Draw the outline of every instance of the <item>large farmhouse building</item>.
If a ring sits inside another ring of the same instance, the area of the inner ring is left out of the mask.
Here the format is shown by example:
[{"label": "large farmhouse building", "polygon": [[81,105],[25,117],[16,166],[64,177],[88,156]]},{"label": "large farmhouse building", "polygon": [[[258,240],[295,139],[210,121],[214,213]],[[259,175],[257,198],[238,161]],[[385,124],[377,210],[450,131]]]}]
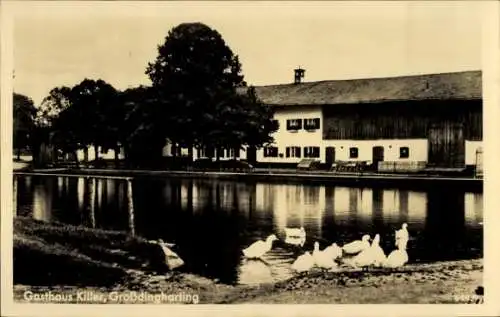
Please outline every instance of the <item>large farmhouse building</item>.
[{"label": "large farmhouse building", "polygon": [[435,74],[399,77],[311,82],[256,87],[257,94],[263,102],[275,107],[275,117],[281,126],[274,136],[275,142],[274,146],[257,151],[257,162],[298,162],[304,158],[315,158],[326,164],[332,164],[337,161],[402,162],[420,162],[429,167],[446,168],[459,168],[476,164],[478,150],[481,151],[482,131],[482,88],[480,71]]},{"label": "large farmhouse building", "polygon": [[[249,153],[241,152],[238,157],[261,163],[297,164],[305,158],[316,159],[329,166],[337,162],[362,161],[373,163],[381,169],[450,168],[463,168],[467,165],[477,165],[482,149],[482,94],[481,71],[473,71],[407,76],[401,77],[301,82],[304,70],[298,69],[295,83],[255,87],[258,97],[265,103],[275,108],[275,118],[279,123],[279,129],[274,135],[275,142],[271,146]],[[232,149],[219,153],[222,159],[235,157]],[[195,158],[204,157],[203,151],[195,151]],[[163,150],[166,155],[170,154],[172,148],[168,146]]]}]

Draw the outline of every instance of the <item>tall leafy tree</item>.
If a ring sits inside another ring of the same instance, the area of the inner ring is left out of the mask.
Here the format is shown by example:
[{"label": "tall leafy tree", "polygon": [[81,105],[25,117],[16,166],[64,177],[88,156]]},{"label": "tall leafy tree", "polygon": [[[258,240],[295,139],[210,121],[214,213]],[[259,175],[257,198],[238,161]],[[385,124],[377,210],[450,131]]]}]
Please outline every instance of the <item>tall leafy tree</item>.
[{"label": "tall leafy tree", "polygon": [[35,126],[35,119],[37,111],[31,98],[21,94],[13,93],[13,145],[16,150],[17,159],[20,160],[21,150],[30,146]]},{"label": "tall leafy tree", "polygon": [[165,134],[165,119],[162,115],[162,106],[158,101],[157,92],[151,87],[140,86],[128,89],[120,93],[120,102],[123,106],[124,117],[119,132],[119,141],[124,145],[127,162],[140,164],[148,160],[161,157],[161,152],[166,143]]},{"label": "tall leafy tree", "polygon": [[165,134],[172,142],[180,144],[189,148],[206,143],[205,137],[209,131],[205,129],[212,126],[211,122],[217,118],[215,114],[220,111],[220,105],[221,95],[235,94],[235,88],[245,85],[241,71],[241,65],[238,58],[227,45],[220,34],[203,23],[184,23],[170,30],[163,44],[158,47],[158,55],[155,61],[147,66],[146,73],[150,78],[163,106],[163,116],[167,128]]},{"label": "tall leafy tree", "polygon": [[71,105],[70,109],[72,122],[74,131],[81,144],[85,146],[94,145],[96,158],[98,160],[98,149],[100,145],[106,149],[112,148],[116,148],[118,129],[118,123],[122,119],[117,92],[114,87],[102,80],[98,80],[84,79],[83,81],[71,89],[70,97]]}]

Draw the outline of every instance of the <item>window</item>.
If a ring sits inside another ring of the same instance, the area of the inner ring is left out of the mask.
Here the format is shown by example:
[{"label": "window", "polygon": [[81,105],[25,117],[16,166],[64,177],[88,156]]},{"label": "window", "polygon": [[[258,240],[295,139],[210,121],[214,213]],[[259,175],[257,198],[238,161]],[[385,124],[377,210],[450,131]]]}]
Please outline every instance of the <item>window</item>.
[{"label": "window", "polygon": [[409,158],[409,147],[400,147],[400,158]]},{"label": "window", "polygon": [[356,147],[350,147],[349,150],[349,158],[353,159],[354,158],[358,158],[358,148]]},{"label": "window", "polygon": [[319,147],[316,147],[310,146],[308,147],[304,147],[304,157],[313,158],[319,158],[320,156],[320,151]]},{"label": "window", "polygon": [[239,158],[240,156],[240,149],[238,148],[236,149],[226,149],[226,158]]},{"label": "window", "polygon": [[265,147],[264,150],[264,157],[278,157],[278,148],[276,147]]},{"label": "window", "polygon": [[312,130],[319,129],[320,127],[320,120],[319,118],[315,118],[313,119],[304,119],[304,129],[308,130]]},{"label": "window", "polygon": [[302,119],[291,119],[287,120],[287,130],[298,130],[302,129]]},{"label": "window", "polygon": [[301,148],[296,146],[291,146],[293,147],[286,147],[286,156],[287,158],[292,157],[300,158],[301,156]]}]

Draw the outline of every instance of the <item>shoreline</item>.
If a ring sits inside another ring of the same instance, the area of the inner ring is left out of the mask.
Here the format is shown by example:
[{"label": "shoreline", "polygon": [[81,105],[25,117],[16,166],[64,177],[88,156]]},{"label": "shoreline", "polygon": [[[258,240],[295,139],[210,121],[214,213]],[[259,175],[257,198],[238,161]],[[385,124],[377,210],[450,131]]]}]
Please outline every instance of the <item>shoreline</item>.
[{"label": "shoreline", "polygon": [[[29,218],[14,218],[14,300],[20,302],[34,302],[25,297],[30,292],[41,295],[50,293],[59,295],[59,302],[83,303],[78,293],[95,294],[86,302],[99,303],[132,303],[129,295],[135,292],[196,295],[200,304],[217,303],[321,303],[325,304],[342,303],[473,303],[480,298],[473,291],[482,284],[483,259],[477,259],[409,264],[394,271],[383,269],[372,269],[367,272],[356,270],[345,270],[334,272],[327,272],[314,269],[306,274],[298,274],[284,281],[254,285],[227,285],[198,275],[176,271],[160,274],[143,266],[148,255],[144,251],[146,241],[139,237],[131,238],[126,233],[37,221]],[[27,268],[38,282],[29,279],[19,280],[19,274]],[[36,260],[39,270],[34,275],[31,265]],[[122,294],[121,301],[111,298],[111,294]],[[43,283],[44,273],[48,274],[45,278],[52,286],[35,286],[50,284]],[[43,272],[39,269],[51,268],[53,272]],[[69,275],[64,275],[61,270],[70,271]],[[168,303],[179,303],[178,299]],[[106,297],[106,302],[98,302]]]},{"label": "shoreline", "polygon": [[476,192],[483,192],[483,179],[471,177],[401,174],[363,173],[335,173],[320,171],[272,170],[258,170],[251,172],[198,171],[148,170],[89,169],[41,169],[29,171],[14,170],[14,175],[41,176],[104,177],[129,178],[138,177],[164,178],[166,177],[239,181],[254,181],[270,183],[276,182],[283,183],[293,183],[327,185],[386,187],[392,187],[412,189],[426,189],[430,187],[440,188],[444,187],[455,188]]}]

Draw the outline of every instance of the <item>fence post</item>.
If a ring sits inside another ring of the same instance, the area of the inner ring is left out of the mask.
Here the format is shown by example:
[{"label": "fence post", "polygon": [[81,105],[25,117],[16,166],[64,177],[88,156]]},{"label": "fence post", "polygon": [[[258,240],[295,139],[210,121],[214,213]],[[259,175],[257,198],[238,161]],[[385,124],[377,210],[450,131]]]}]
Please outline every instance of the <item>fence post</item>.
[{"label": "fence post", "polygon": [[13,175],[13,206],[14,216],[17,216],[17,197],[18,179],[16,175]]},{"label": "fence post", "polygon": [[96,179],[94,178],[90,178],[91,182],[89,189],[90,193],[89,194],[89,200],[90,220],[92,228],[95,228],[96,224],[95,217],[95,205],[96,185]]},{"label": "fence post", "polygon": [[133,196],[132,187],[132,183],[131,178],[127,179],[127,193],[129,220],[129,227],[131,236],[135,236],[135,230],[134,213]]}]

